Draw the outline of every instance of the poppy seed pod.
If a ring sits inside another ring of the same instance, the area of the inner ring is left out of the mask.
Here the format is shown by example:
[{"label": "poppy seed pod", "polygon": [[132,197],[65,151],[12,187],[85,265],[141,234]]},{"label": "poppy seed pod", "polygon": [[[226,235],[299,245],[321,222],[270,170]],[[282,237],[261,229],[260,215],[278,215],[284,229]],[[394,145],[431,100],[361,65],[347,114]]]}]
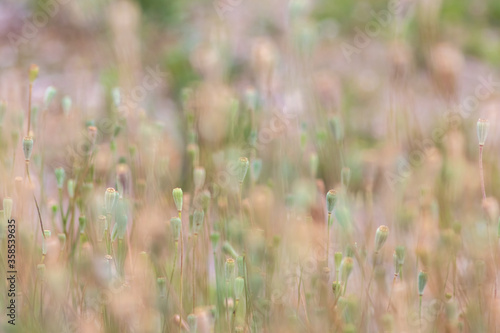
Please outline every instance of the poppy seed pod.
[{"label": "poppy seed pod", "polygon": [[23,142],[23,150],[26,162],[27,161],[29,161],[32,153],[33,147],[33,138],[30,136],[26,136],[28,137],[24,137]]},{"label": "poppy seed pod", "polygon": [[105,209],[106,213],[111,214],[111,212],[112,212],[116,202],[117,194],[116,190],[113,188],[107,188],[105,192],[105,198],[104,196],[105,205]]},{"label": "poppy seed pod", "polygon": [[183,192],[181,188],[175,188],[172,193],[174,202],[178,212],[180,212],[182,211],[183,199]]},{"label": "poppy seed pod", "polygon": [[57,168],[56,168],[54,172],[55,174],[58,189],[62,189],[64,184],[65,176],[65,170],[61,167]]},{"label": "poppy seed pod", "polygon": [[170,223],[171,228],[175,243],[176,242],[180,239],[181,225],[182,223],[180,218],[176,217],[172,217],[174,218],[171,218]]},{"label": "poppy seed pod", "polygon": [[44,95],[44,107],[45,109],[48,108],[48,107],[54,98],[57,92],[57,90],[52,86],[50,86],[46,88]]},{"label": "poppy seed pod", "polygon": [[67,185],[68,194],[70,198],[73,198],[75,193],[75,181],[73,179],[69,179]]},{"label": "poppy seed pod", "polygon": [[327,208],[328,213],[330,214],[332,213],[334,208],[337,201],[337,195],[336,191],[332,189],[333,190],[329,190],[326,196]]},{"label": "poppy seed pod", "polygon": [[426,272],[420,271],[418,275],[418,291],[420,296],[422,296],[428,279],[428,276]]},{"label": "poppy seed pod", "polygon": [[35,81],[38,76],[39,72],[39,67],[35,64],[31,64],[29,71],[29,82],[32,83]]},{"label": "poppy seed pod", "polygon": [[7,221],[11,219],[12,210],[13,204],[13,200],[9,197],[7,197],[3,199],[3,207],[5,219]]},{"label": "poppy seed pod", "polygon": [[206,176],[206,173],[205,168],[201,167],[195,167],[194,172],[193,178],[194,178],[195,191],[197,191],[201,189],[204,185]]},{"label": "poppy seed pod", "polygon": [[342,278],[345,282],[348,279],[352,271],[354,262],[353,263],[353,259],[350,257],[345,257],[342,261],[341,266]]},{"label": "poppy seed pod", "polygon": [[240,276],[236,278],[234,282],[234,291],[236,300],[238,301],[241,297],[243,293],[244,289],[244,278]]},{"label": "poppy seed pod", "polygon": [[489,121],[484,119],[479,119],[477,122],[477,134],[480,147],[481,146],[483,146],[486,140],[488,134],[489,126]]},{"label": "poppy seed pod", "polygon": [[194,235],[198,235],[200,229],[203,223],[204,218],[204,214],[203,210],[196,210],[193,215],[193,231]]},{"label": "poppy seed pod", "polygon": [[387,239],[389,233],[389,229],[387,226],[383,225],[377,229],[375,237],[375,253],[379,253],[378,252],[382,247],[385,243]]},{"label": "poppy seed pod", "polygon": [[237,175],[239,183],[242,184],[244,180],[249,167],[249,162],[248,158],[244,157],[240,157],[238,166]]}]

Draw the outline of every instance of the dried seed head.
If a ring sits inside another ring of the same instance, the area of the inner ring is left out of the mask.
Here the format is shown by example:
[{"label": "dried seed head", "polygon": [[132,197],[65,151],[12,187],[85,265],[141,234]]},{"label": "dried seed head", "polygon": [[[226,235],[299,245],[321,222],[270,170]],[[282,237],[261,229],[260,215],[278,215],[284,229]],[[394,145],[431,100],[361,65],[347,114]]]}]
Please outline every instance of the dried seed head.
[{"label": "dried seed head", "polygon": [[236,300],[238,301],[241,297],[243,293],[244,287],[244,278],[240,276],[236,278],[234,282],[234,291]]},{"label": "dried seed head", "polygon": [[479,146],[483,146],[486,140],[488,134],[489,126],[489,121],[484,119],[479,119],[477,123],[477,133],[479,144]]},{"label": "dried seed head", "polygon": [[57,90],[52,86],[50,86],[46,88],[44,95],[44,107],[46,110],[54,98],[57,92]]},{"label": "dried seed head", "polygon": [[237,175],[239,183],[242,184],[244,180],[249,167],[249,162],[248,158],[244,157],[240,157],[238,166]]},{"label": "dried seed head", "polygon": [[182,225],[181,219],[177,217],[173,217],[172,219],[171,217],[170,224],[171,228],[174,239],[176,242],[179,240],[181,231],[181,223]]},{"label": "dried seed head", "polygon": [[337,201],[337,195],[336,191],[332,189],[333,190],[329,190],[326,196],[327,208],[328,213],[330,214],[332,213],[334,208]]},{"label": "dried seed head", "polygon": [[174,202],[178,212],[180,212],[182,211],[183,199],[183,192],[181,188],[175,188],[172,193]]},{"label": "dried seed head", "polygon": [[199,232],[199,230],[200,230],[203,223],[204,217],[204,211],[202,210],[196,210],[193,215],[193,232],[196,236]]},{"label": "dried seed head", "polygon": [[389,234],[389,229],[387,226],[383,225],[377,229],[375,237],[375,253],[379,253],[378,252],[382,247],[385,243]]},{"label": "dried seed head", "polygon": [[117,193],[118,194],[115,189],[110,187],[111,188],[107,188],[105,192],[104,202],[104,206],[106,213],[111,214],[115,205],[117,197]]},{"label": "dried seed head", "polygon": [[348,279],[352,271],[354,262],[353,263],[353,259],[350,257],[346,257],[342,260],[341,267],[342,278],[345,282]]},{"label": "dried seed head", "polygon": [[30,160],[33,148],[33,138],[30,136],[25,136],[23,140],[23,150],[26,162]]},{"label": "dried seed head", "polygon": [[9,197],[7,197],[3,199],[3,209],[5,217],[6,222],[7,221],[11,219],[12,210],[13,204],[13,200]]},{"label": "dried seed head", "polygon": [[61,167],[57,168],[56,168],[54,172],[55,172],[56,182],[57,180],[57,185],[58,189],[62,189],[63,187],[65,176],[65,170]]},{"label": "dried seed head", "polygon": [[35,81],[38,76],[39,72],[39,67],[35,64],[31,64],[29,71],[29,82],[32,83]]},{"label": "dried seed head", "polygon": [[201,167],[195,167],[194,172],[193,178],[194,178],[195,191],[197,191],[201,189],[204,186],[206,174],[205,168]]},{"label": "dried seed head", "polygon": [[426,272],[420,271],[418,275],[418,291],[420,296],[422,296],[428,279],[428,276]]}]

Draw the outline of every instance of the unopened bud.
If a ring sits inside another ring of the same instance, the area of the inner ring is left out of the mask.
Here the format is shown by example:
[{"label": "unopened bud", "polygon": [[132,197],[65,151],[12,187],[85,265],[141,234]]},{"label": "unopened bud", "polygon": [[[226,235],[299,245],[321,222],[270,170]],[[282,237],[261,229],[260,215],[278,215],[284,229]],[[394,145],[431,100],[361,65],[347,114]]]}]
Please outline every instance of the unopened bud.
[{"label": "unopened bud", "polygon": [[33,138],[30,136],[26,136],[28,137],[24,137],[23,142],[23,150],[26,162],[30,160],[33,148]]},{"label": "unopened bud", "polygon": [[480,147],[481,146],[483,146],[486,140],[488,134],[489,126],[489,121],[484,119],[479,119],[477,123],[477,134]]},{"label": "unopened bud", "polygon": [[180,212],[182,211],[183,199],[183,192],[181,188],[175,188],[172,193],[174,202],[178,212]]},{"label": "unopened bud", "polygon": [[378,252],[382,247],[385,243],[389,234],[389,229],[387,226],[383,225],[377,229],[375,237],[375,253],[379,253]]},{"label": "unopened bud", "polygon": [[336,191],[332,189],[333,190],[329,190],[326,196],[327,208],[328,213],[330,214],[332,213],[334,208],[337,201],[337,195]]},{"label": "unopened bud", "polygon": [[422,296],[426,285],[427,284],[428,276],[426,272],[420,271],[418,275],[418,291],[420,296]]}]

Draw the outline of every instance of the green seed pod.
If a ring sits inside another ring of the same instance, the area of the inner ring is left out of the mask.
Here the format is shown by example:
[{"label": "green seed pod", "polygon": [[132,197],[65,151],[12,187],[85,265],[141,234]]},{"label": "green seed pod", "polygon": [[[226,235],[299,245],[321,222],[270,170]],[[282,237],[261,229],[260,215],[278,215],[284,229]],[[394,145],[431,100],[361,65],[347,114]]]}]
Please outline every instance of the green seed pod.
[{"label": "green seed pod", "polygon": [[205,168],[201,167],[195,167],[194,171],[193,180],[194,178],[195,191],[197,191],[201,189],[204,185],[206,176],[206,173]]},{"label": "green seed pod", "polygon": [[50,86],[46,88],[44,95],[44,107],[46,110],[54,98],[57,92],[57,90],[52,86]]},{"label": "green seed pod", "polygon": [[29,82],[32,83],[35,81],[39,74],[39,67],[37,65],[33,64],[31,64],[29,71]]},{"label": "green seed pod", "polygon": [[418,291],[420,296],[422,296],[426,285],[427,284],[428,276],[426,272],[420,271],[418,275]]},{"label": "green seed pod", "polygon": [[42,254],[45,255],[46,255],[47,251],[47,248],[46,239],[51,237],[51,231],[49,230],[44,230],[44,234],[45,238],[42,238]]},{"label": "green seed pod", "polygon": [[328,213],[330,214],[332,213],[334,208],[337,201],[337,195],[336,191],[332,189],[333,190],[329,190],[326,196],[327,208]]},{"label": "green seed pod", "polygon": [[99,215],[98,217],[97,230],[97,237],[99,242],[101,242],[103,240],[105,232],[108,229],[106,216],[102,215]]},{"label": "green seed pod", "polygon": [[256,182],[258,180],[261,173],[262,167],[262,160],[260,159],[253,159],[251,163],[251,172],[250,174],[252,182]]},{"label": "green seed pod", "polygon": [[64,182],[65,178],[65,170],[61,167],[57,168],[56,168],[54,172],[55,172],[56,182],[57,180],[57,185],[58,189],[62,189],[63,187]]},{"label": "green seed pod", "polygon": [[234,274],[235,263],[234,259],[230,258],[228,258],[225,263],[225,275],[226,281],[230,281],[233,278]]},{"label": "green seed pod", "polygon": [[348,279],[353,269],[354,260],[350,257],[346,257],[342,260],[341,267],[342,278],[345,282]]},{"label": "green seed pod", "polygon": [[244,278],[240,276],[236,278],[234,282],[234,291],[236,300],[239,300],[243,294],[244,288]]},{"label": "green seed pod", "polygon": [[199,232],[203,223],[204,218],[204,214],[203,210],[196,210],[193,215],[193,231],[194,235],[198,235]]},{"label": "green seed pod", "polygon": [[117,193],[115,189],[110,187],[106,189],[105,193],[104,202],[105,200],[104,206],[106,213],[111,214],[116,203],[117,195]]},{"label": "green seed pod", "polygon": [[66,95],[62,98],[61,102],[64,114],[67,115],[68,115],[71,109],[72,105],[72,101],[71,97],[70,97]]},{"label": "green seed pod", "polygon": [[30,160],[33,148],[33,138],[30,136],[26,136],[28,137],[24,137],[23,142],[23,150],[26,162]]},{"label": "green seed pod", "polygon": [[13,201],[10,197],[7,197],[3,199],[3,207],[5,218],[6,221],[10,220],[12,215]]},{"label": "green seed pod", "polygon": [[383,225],[377,229],[375,237],[375,253],[378,253],[379,251],[385,243],[389,234],[389,229],[387,226]]},{"label": "green seed pod", "polygon": [[248,158],[244,157],[240,157],[237,172],[237,177],[240,184],[242,184],[244,180],[249,167],[249,162]]},{"label": "green seed pod", "polygon": [[342,252],[335,252],[334,255],[334,260],[336,269],[339,269],[342,261],[342,256],[343,258]]},{"label": "green seed pod", "polygon": [[197,331],[197,318],[195,314],[189,314],[187,318],[189,328],[189,332],[192,333],[196,333]]},{"label": "green seed pod", "polygon": [[67,185],[68,194],[71,199],[74,197],[75,191],[75,181],[73,179],[69,179]]},{"label": "green seed pod", "polygon": [[236,260],[238,269],[238,276],[244,277],[245,276],[245,272],[244,257],[240,255],[241,256],[238,256]]},{"label": "green seed pod", "polygon": [[170,219],[170,225],[174,239],[175,243],[176,242],[179,240],[181,231],[181,227],[182,223],[180,218],[176,217],[174,217]]},{"label": "green seed pod", "polygon": [[479,146],[483,146],[487,138],[489,127],[489,121],[484,119],[479,119],[477,122],[477,133],[479,144]]},{"label": "green seed pod", "polygon": [[162,297],[166,295],[166,281],[165,277],[158,277],[157,280],[157,284],[158,290],[160,297]]},{"label": "green seed pod", "polygon": [[212,248],[215,252],[215,248],[216,249],[220,239],[220,233],[218,232],[214,232],[210,234],[210,239],[212,246]]},{"label": "green seed pod", "polygon": [[225,241],[222,247],[223,252],[228,255],[233,256],[231,257],[236,258],[239,256],[238,254],[230,244],[229,242]]},{"label": "green seed pod", "polygon": [[343,187],[345,188],[349,187],[351,176],[351,172],[350,168],[346,167],[343,167],[341,171],[341,182]]},{"label": "green seed pod", "polygon": [[319,160],[318,156],[316,152],[314,152],[310,154],[309,161],[309,166],[310,176],[315,179],[317,178],[318,169],[319,165]]},{"label": "green seed pod", "polygon": [[66,234],[62,233],[60,233],[57,235],[61,246],[61,250],[63,250],[65,246],[66,240]]},{"label": "green seed pod", "polygon": [[79,222],[79,231],[82,235],[84,233],[87,221],[86,217],[85,216],[81,216],[78,218]]},{"label": "green seed pod", "polygon": [[172,193],[174,201],[176,207],[178,212],[180,212],[182,211],[183,199],[183,192],[181,188],[175,188]]},{"label": "green seed pod", "polygon": [[111,92],[112,96],[113,103],[115,107],[119,107],[121,103],[121,95],[120,90],[118,87],[114,87]]}]

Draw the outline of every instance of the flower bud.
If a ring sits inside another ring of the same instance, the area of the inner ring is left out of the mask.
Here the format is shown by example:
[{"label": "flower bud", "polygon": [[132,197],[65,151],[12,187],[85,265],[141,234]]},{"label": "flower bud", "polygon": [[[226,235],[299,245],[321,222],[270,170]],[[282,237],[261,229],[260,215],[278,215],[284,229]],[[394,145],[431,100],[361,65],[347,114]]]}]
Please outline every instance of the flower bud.
[{"label": "flower bud", "polygon": [[389,229],[387,226],[383,225],[377,229],[375,237],[375,253],[378,253],[379,251],[385,243],[387,239],[389,233]]},{"label": "flower bud", "polygon": [[104,206],[106,213],[111,214],[111,212],[112,212],[116,202],[117,194],[116,190],[113,188],[107,188],[105,192],[104,202],[105,200]]},{"label": "flower bud", "polygon": [[29,161],[32,153],[33,147],[33,138],[30,136],[26,136],[28,137],[24,137],[23,142],[23,150],[26,162],[27,161]]},{"label": "flower bud", "polygon": [[193,215],[193,231],[194,235],[198,235],[199,231],[200,230],[203,223],[204,218],[204,214],[203,210],[196,210]]},{"label": "flower bud", "polygon": [[3,208],[6,222],[7,221],[11,219],[11,217],[13,204],[13,200],[9,197],[7,197],[3,199]]},{"label": "flower bud", "polygon": [[329,190],[326,196],[327,208],[328,213],[330,214],[332,213],[336,203],[337,199],[337,195],[336,191],[332,189],[333,190]]},{"label": "flower bud", "polygon": [[177,217],[173,217],[172,219],[171,217],[170,224],[171,228],[174,239],[175,243],[176,242],[179,240],[181,231],[181,223],[182,225],[181,219]]},{"label": "flower bud", "polygon": [[180,212],[182,211],[183,199],[183,192],[181,188],[175,188],[172,193],[174,201],[176,207],[178,212]]},{"label": "flower bud", "polygon": [[420,271],[418,275],[418,291],[420,296],[422,296],[428,279],[428,276],[426,272]]},{"label": "flower bud", "polygon": [[39,72],[39,67],[37,65],[33,64],[31,64],[29,71],[29,82],[32,83],[35,81],[38,76]]},{"label": "flower bud", "polygon": [[194,171],[194,175],[193,177],[194,179],[195,191],[201,190],[200,189],[204,186],[206,174],[205,168],[201,167],[195,167]]},{"label": "flower bud", "polygon": [[239,300],[241,297],[243,293],[244,289],[244,278],[240,276],[236,278],[234,282],[234,291],[236,300]]},{"label": "flower bud", "polygon": [[52,86],[50,86],[46,88],[44,95],[44,107],[46,110],[54,98],[57,92],[57,90]]},{"label": "flower bud", "polygon": [[488,134],[489,126],[489,121],[484,119],[479,119],[477,123],[477,133],[479,144],[479,146],[483,146],[486,140]]},{"label": "flower bud", "polygon": [[248,158],[244,157],[240,157],[238,167],[237,175],[239,183],[242,184],[244,180],[249,167],[249,162]]},{"label": "flower bud", "polygon": [[65,176],[65,170],[61,167],[55,169],[55,173],[57,184],[58,189],[62,189],[63,187]]}]

